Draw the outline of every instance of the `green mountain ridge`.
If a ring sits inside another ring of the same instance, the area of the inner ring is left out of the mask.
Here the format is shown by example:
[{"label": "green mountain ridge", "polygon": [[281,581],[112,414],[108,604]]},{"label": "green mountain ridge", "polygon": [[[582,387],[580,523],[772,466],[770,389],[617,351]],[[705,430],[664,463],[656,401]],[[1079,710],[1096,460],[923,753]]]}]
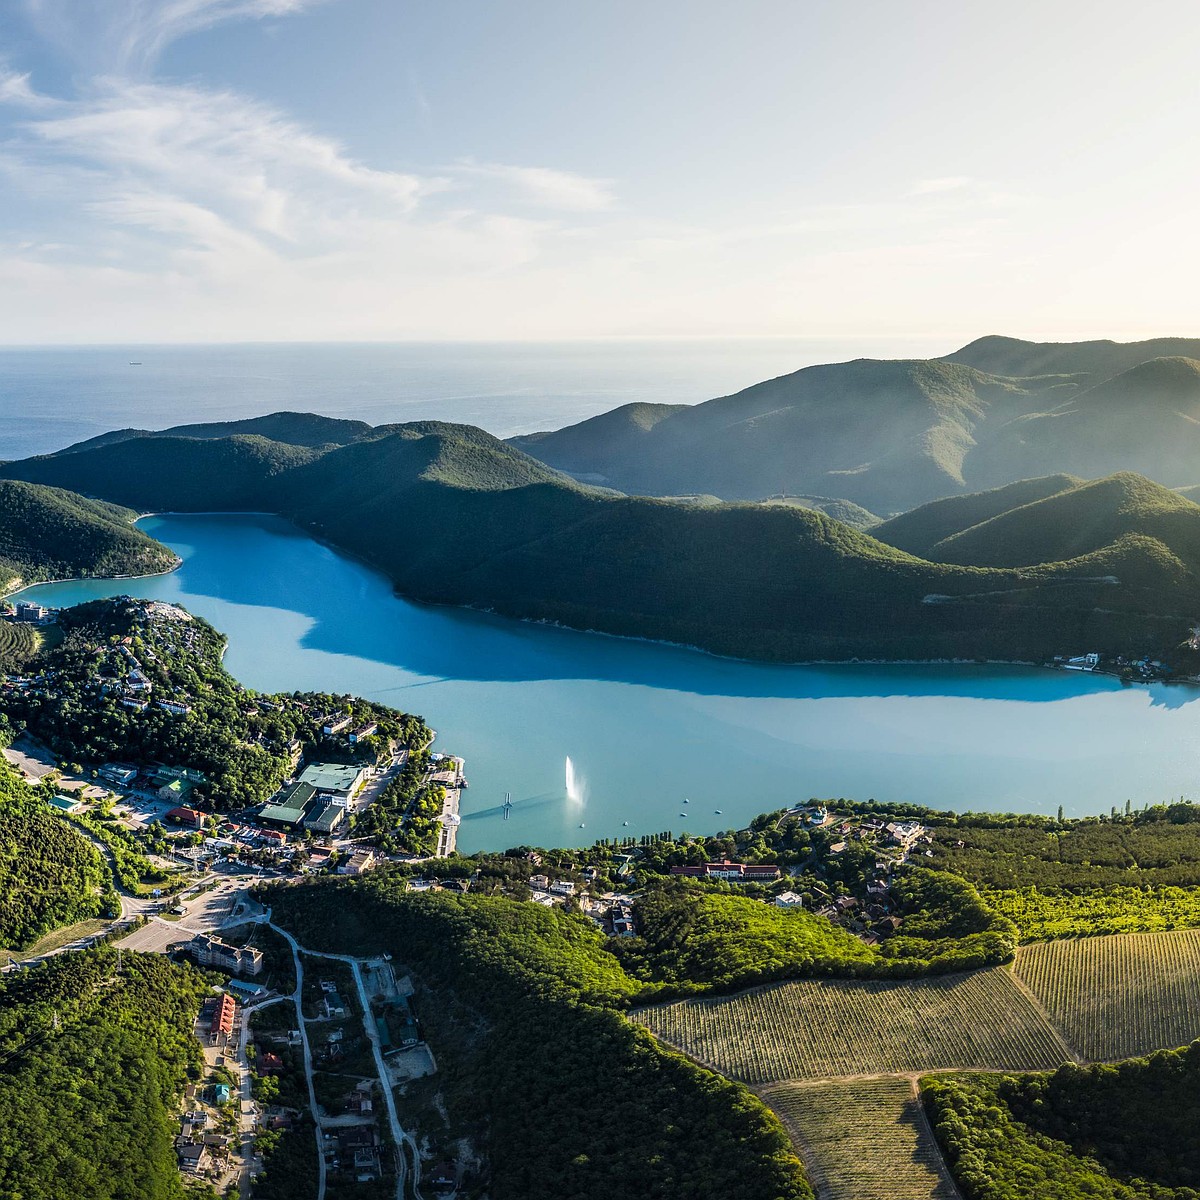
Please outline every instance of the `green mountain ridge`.
[{"label": "green mountain ridge", "polygon": [[928,557],[931,549],[942,540],[1020,505],[1045,498],[1081,482],[1077,477],[1061,474],[1020,481],[983,492],[939,499],[913,509],[876,526],[872,535],[888,544],[921,557]]},{"label": "green mountain ridge", "polygon": [[930,549],[929,556],[936,561],[983,566],[1019,566],[1048,561],[1061,561],[1096,552],[1129,536],[1153,537],[1186,564],[1200,564],[1200,506],[1138,475],[1126,472],[1075,486],[1038,501],[1017,508],[942,540]]},{"label": "green mountain ridge", "polygon": [[621,409],[559,431],[514,438],[512,443],[559,469],[629,492],[656,495],[709,493],[728,499],[759,499],[781,492],[841,497],[886,516],[933,500],[1062,471],[1090,478],[1130,469],[1177,488],[1194,484],[1200,452],[1200,339],[1172,338],[1125,344],[1106,342],[1040,344],[989,336],[942,358],[925,360],[868,360],[813,366],[698,405],[655,414],[654,421],[614,420]]},{"label": "green mountain ridge", "polygon": [[732,656],[777,660],[979,658],[1041,660],[1081,645],[1114,653],[1155,652],[1182,640],[1194,608],[1197,561],[1188,542],[1163,542],[1127,520],[1117,541],[1064,547],[1065,559],[1014,569],[926,561],[816,511],[781,505],[718,503],[706,505],[619,495],[584,486],[479,429],[434,422],[376,428],[371,436],[324,451],[285,446],[245,435],[216,440],[152,437],[6,465],[0,474],[79,487],[143,510],[262,510],[278,513],[384,570],[403,594],[425,601],[469,606],[596,631],[673,641]]},{"label": "green mountain ridge", "polygon": [[148,574],[168,570],[178,563],[173,553],[132,526],[136,513],[111,503],[86,499],[69,491],[22,482],[0,480],[0,594],[16,586],[51,578]]},{"label": "green mountain ridge", "polygon": [[186,437],[202,439],[216,439],[242,434],[259,436],[284,444],[311,448],[346,444],[370,433],[373,429],[367,422],[328,417],[310,413],[276,412],[259,417],[223,422],[185,424],[158,431],[130,428],[112,431],[71,445],[56,453],[65,454],[94,449],[139,438],[156,437]]}]

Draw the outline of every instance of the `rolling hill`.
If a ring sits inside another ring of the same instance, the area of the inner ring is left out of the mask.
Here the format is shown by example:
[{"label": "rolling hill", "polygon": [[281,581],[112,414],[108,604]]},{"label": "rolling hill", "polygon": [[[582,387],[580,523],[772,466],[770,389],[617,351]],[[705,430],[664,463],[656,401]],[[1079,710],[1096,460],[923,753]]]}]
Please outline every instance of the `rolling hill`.
[{"label": "rolling hill", "polygon": [[1195,485],[1200,467],[1200,340],[1175,338],[1125,344],[1109,342],[1042,344],[988,336],[940,359],[903,361],[864,360],[810,367],[703,404],[657,412],[640,421],[621,410],[551,433],[515,438],[513,444],[560,470],[628,492],[652,495],[709,493],[728,499],[758,500],[780,492],[841,497],[886,516],[929,501],[1061,471],[1091,478],[1131,469],[1174,488]]},{"label": "rolling hill", "polygon": [[932,547],[946,538],[1022,505],[1040,500],[1064,490],[1082,481],[1070,475],[1052,475],[1018,482],[982,492],[944,498],[922,505],[876,526],[872,533],[881,541],[921,557],[928,557]]},{"label": "rolling hill", "polygon": [[1016,377],[1082,374],[1098,381],[1121,374],[1144,362],[1163,357],[1183,357],[1200,359],[1200,338],[1159,338],[1129,343],[1100,340],[1071,343],[1040,343],[989,334],[944,357],[944,361],[963,364],[993,375]]},{"label": "rolling hill", "polygon": [[[1146,552],[1163,560],[1168,555],[1190,572],[1200,570],[1200,507],[1189,499],[1133,473],[1125,472],[1088,482],[1057,475],[967,497],[935,502],[876,528],[876,536],[889,544],[918,551],[932,561],[984,567],[1018,567],[1063,561],[1101,553],[1114,553],[1116,547],[1129,545],[1129,538],[1158,543]],[[950,511],[959,519],[958,529],[950,527]]]},{"label": "rolling hill", "polygon": [[343,445],[367,435],[373,430],[366,422],[326,417],[311,413],[277,412],[260,417],[224,422],[185,424],[158,431],[129,428],[109,432],[67,447],[58,453],[64,454],[96,448],[138,438],[157,437],[184,437],[202,439],[218,439],[242,434],[262,437],[288,445],[313,448],[331,445]]},{"label": "rolling hill", "polygon": [[1195,603],[1195,567],[1140,532],[1051,565],[991,569],[923,560],[816,511],[781,505],[682,502],[625,496],[584,486],[480,430],[436,422],[376,428],[369,437],[318,452],[242,435],[224,439],[142,438],[3,466],[0,473],[44,483],[66,483],[140,508],[200,511],[257,509],[278,513],[381,568],[406,596],[617,634],[664,639],[731,655],[774,660],[940,658],[1043,659],[1081,644],[1116,653],[1157,652],[1183,637]]},{"label": "rolling hill", "polygon": [[51,578],[148,574],[171,569],[178,562],[173,553],[131,525],[136,513],[109,503],[85,499],[67,490],[11,481],[0,481],[0,594],[23,584]]}]

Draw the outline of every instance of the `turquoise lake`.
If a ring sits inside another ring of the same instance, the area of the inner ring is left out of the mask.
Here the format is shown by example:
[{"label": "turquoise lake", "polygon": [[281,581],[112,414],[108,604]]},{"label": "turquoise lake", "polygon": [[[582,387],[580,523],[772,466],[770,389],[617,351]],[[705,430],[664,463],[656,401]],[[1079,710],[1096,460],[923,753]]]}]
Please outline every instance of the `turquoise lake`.
[{"label": "turquoise lake", "polygon": [[[314,689],[357,693],[424,716],[439,733],[437,747],[466,757],[468,780],[459,845],[464,852],[523,844],[564,845],[665,830],[699,833],[734,827],[759,812],[818,797],[907,800],[937,807],[1084,814],[1196,795],[1200,763],[1200,689],[1163,686],[1124,688],[1112,679],[1028,668],[957,666],[767,666],[720,659],[679,648],[573,632],[466,611],[417,605],[395,597],[386,578],[270,516],[169,516],[146,518],[141,525],[185,560],[178,572],[150,579],[41,585],[28,593],[56,607],[124,592],[181,603],[230,636],[226,665],[244,684],[260,690]],[[583,799],[567,799],[566,758],[571,758]],[[507,822],[500,809],[507,791],[515,803]]]}]

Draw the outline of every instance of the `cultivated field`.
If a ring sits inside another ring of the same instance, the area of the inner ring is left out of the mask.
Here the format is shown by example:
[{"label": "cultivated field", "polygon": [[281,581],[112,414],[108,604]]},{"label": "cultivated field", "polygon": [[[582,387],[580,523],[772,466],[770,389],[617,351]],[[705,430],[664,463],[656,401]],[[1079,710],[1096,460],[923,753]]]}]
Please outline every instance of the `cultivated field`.
[{"label": "cultivated field", "polygon": [[19,668],[36,654],[39,644],[39,639],[34,629],[27,625],[14,624],[7,621],[0,621],[0,669],[14,670]]},{"label": "cultivated field", "polygon": [[974,973],[910,981],[799,981],[774,985],[729,997],[689,1000],[641,1010],[631,1016],[657,1036],[718,1071],[752,1084],[792,1079],[909,1073],[958,1068],[1046,1069],[1056,1067],[1072,1055],[1043,1014],[1002,967]]},{"label": "cultivated field", "polygon": [[1117,935],[1045,943],[1020,948],[1015,965],[1016,974],[1043,1005],[1067,1041],[1084,1060],[1108,1061],[1146,1054],[1159,1048],[1174,1048],[1200,1037],[1200,929]]},{"label": "cultivated field", "polygon": [[919,1106],[911,1080],[890,1078],[811,1084],[785,1083],[770,1085],[759,1093],[779,1116],[805,1160],[808,1174],[820,1200],[954,1200],[959,1196]]}]

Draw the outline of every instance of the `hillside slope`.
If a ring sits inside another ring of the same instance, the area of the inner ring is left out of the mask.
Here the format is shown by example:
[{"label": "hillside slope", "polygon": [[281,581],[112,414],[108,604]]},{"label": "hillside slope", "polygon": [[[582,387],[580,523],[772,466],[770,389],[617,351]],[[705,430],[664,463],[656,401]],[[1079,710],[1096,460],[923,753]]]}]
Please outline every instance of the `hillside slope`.
[{"label": "hillside slope", "polygon": [[1024,503],[940,540],[929,548],[926,555],[935,561],[987,567],[1015,567],[1071,559],[1105,550],[1134,535],[1153,540],[1192,572],[1200,568],[1200,505],[1133,473],[1121,473],[1103,479],[1078,483],[1042,499]]},{"label": "hillside slope", "polygon": [[686,409],[687,405],[630,403],[556,432],[542,432],[511,438],[511,444],[553,466],[569,463],[569,470],[582,478],[594,477],[601,481],[614,473],[620,473],[621,465],[632,455],[637,454],[642,438],[664,419]]},{"label": "hillside slope", "polygon": [[974,443],[973,432],[992,408],[1014,416],[1029,408],[1023,388],[966,367],[941,361],[859,361],[810,367],[729,396],[667,414],[634,437],[623,438],[621,456],[613,456],[587,436],[603,429],[597,419],[521,445],[553,465],[573,472],[605,462],[604,481],[625,491],[657,495],[709,492],[728,499],[757,499],[779,492],[845,497],[875,512],[889,512],[963,488],[963,460]]},{"label": "hillside slope", "polygon": [[0,977],[0,1193],[11,1198],[118,1200],[183,1200],[197,1193],[183,1184],[172,1142],[178,1131],[178,1106],[189,1078],[198,1078],[203,1059],[192,1026],[209,987],[197,970],[172,964],[163,956],[104,949],[58,956],[31,969]]},{"label": "hillside slope", "polygon": [[88,500],[65,490],[6,480],[0,482],[0,595],[19,585],[51,578],[148,574],[171,569],[178,561],[170,551],[131,525],[136,513],[109,503]]},{"label": "hillside slope", "polygon": [[1037,343],[1009,337],[990,335],[978,339],[944,357],[944,361],[966,365],[989,374],[1012,377],[1022,377],[1077,374],[1088,376],[1094,383],[1113,377],[1152,359],[1179,356],[1200,359],[1200,339],[1171,337],[1124,343],[1102,340],[1067,343]]},{"label": "hillside slope", "polygon": [[373,430],[366,422],[327,417],[311,413],[277,412],[263,416],[233,421],[185,424],[158,431],[130,428],[109,432],[66,447],[56,453],[67,454],[145,437],[185,437],[201,439],[218,439],[242,434],[258,436],[289,445],[313,448],[330,445],[343,445],[367,435]]},{"label": "hillside slope", "polygon": [[378,429],[369,438],[323,452],[303,451],[258,439],[141,439],[64,456],[4,465],[2,473],[64,480],[143,508],[256,509],[277,512],[383,569],[405,594],[427,601],[478,606],[511,616],[549,620],[579,628],[686,643],[724,654],[774,660],[962,657],[1043,659],[1081,642],[1118,653],[1158,651],[1183,637],[1194,601],[1192,565],[1166,553],[1152,537],[1133,538],[1052,566],[990,571],[923,561],[817,512],[782,506],[684,503],[616,495],[580,485],[480,430],[436,422]]},{"label": "hillside slope", "polygon": [[98,915],[111,885],[104,864],[91,844],[47,804],[44,798],[23,782],[6,762],[0,764],[0,949],[28,946],[50,930]]},{"label": "hillside slope", "polygon": [[875,526],[872,535],[891,546],[922,557],[928,557],[933,546],[945,539],[1017,507],[1048,497],[1082,482],[1078,477],[1060,474],[1020,481],[986,491],[932,501]]},{"label": "hillside slope", "polygon": [[862,360],[811,367],[699,405],[656,414],[654,421],[633,422],[619,410],[559,431],[516,440],[515,444],[559,469],[629,492],[651,495],[711,494],[728,499],[762,499],[781,492],[840,497],[887,516],[939,498],[1060,472],[1092,477],[1131,469],[1172,487],[1200,483],[1200,339],[1157,339],[1149,342],[1039,344],[991,336],[940,359],[905,361]]},{"label": "hillside slope", "polygon": [[997,428],[972,456],[967,480],[982,487],[1005,482],[1018,462],[1029,475],[1063,471],[1091,478],[1124,470],[1136,471],[1174,488],[1195,484],[1200,466],[1200,360],[1176,357],[1150,360],[1084,391],[1045,411],[1027,413]]}]

